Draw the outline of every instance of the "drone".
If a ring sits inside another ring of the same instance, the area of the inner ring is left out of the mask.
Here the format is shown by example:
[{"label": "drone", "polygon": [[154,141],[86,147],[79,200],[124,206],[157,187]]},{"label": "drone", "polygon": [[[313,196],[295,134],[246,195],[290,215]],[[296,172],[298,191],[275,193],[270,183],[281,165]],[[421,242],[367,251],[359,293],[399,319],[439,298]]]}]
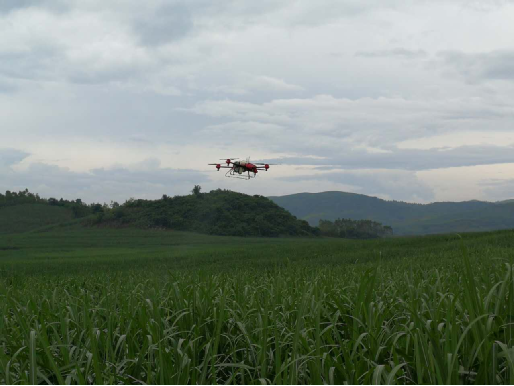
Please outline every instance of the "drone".
[{"label": "drone", "polygon": [[225,161],[226,165],[218,163],[207,164],[215,166],[218,171],[223,168],[224,169],[230,169],[226,172],[225,176],[231,178],[235,178],[247,180],[255,178],[259,170],[267,171],[271,167],[269,166],[275,164],[260,163],[256,163],[250,162],[249,156],[244,162],[243,160],[237,161],[233,161],[240,158],[234,158],[220,159]]}]

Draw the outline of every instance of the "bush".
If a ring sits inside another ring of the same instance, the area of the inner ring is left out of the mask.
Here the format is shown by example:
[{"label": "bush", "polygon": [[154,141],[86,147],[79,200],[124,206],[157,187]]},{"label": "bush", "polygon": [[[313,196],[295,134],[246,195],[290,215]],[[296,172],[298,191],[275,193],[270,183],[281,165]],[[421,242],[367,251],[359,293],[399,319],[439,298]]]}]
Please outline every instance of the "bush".
[{"label": "bush", "polygon": [[335,237],[355,239],[369,239],[390,236],[394,233],[390,226],[384,226],[380,223],[369,220],[338,219],[333,222],[326,220],[319,220],[319,233],[324,236],[331,237]]}]

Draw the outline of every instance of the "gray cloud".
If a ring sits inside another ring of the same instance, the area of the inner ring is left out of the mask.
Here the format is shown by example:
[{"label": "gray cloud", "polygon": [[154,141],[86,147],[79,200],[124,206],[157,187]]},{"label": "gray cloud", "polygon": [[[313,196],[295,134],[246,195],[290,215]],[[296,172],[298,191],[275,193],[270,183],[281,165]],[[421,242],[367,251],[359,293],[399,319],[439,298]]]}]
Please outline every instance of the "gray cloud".
[{"label": "gray cloud", "polygon": [[[415,171],[479,165],[490,165],[506,163],[514,163],[514,146],[462,146],[452,149],[431,149],[427,150],[415,149],[405,149],[391,148],[386,152],[371,153],[364,150],[349,150],[338,153],[332,152],[323,154],[326,158],[287,157],[268,160],[272,162],[294,165],[319,165],[321,170],[328,168],[361,169],[387,169],[410,170]],[[322,153],[313,155],[321,156]]]},{"label": "gray cloud", "polygon": [[120,166],[107,169],[104,168],[91,170],[92,179],[100,183],[109,183],[135,185],[142,181],[146,184],[151,184],[160,187],[160,186],[167,187],[189,183],[200,183],[208,181],[208,177],[205,173],[193,170],[183,169],[161,168],[159,160],[153,159],[149,159],[130,168]]},{"label": "gray cloud", "polygon": [[446,64],[452,67],[464,78],[471,82],[477,82],[491,80],[514,80],[514,51],[495,51],[484,53],[467,53],[456,51],[452,51],[442,52],[439,54],[443,59]]},{"label": "gray cloud", "polygon": [[467,0],[462,3],[465,7],[481,12],[489,12],[494,11],[502,7],[512,4],[512,0]]},{"label": "gray cloud", "polygon": [[34,0],[2,0],[0,3],[0,12],[9,12],[16,9],[20,9],[33,6],[37,6],[38,4],[42,3],[42,1]]},{"label": "gray cloud", "polygon": [[[165,194],[171,195],[180,194],[185,194],[196,184],[201,184],[209,181],[207,174],[195,170],[164,168],[160,167],[160,162],[155,159],[149,159],[143,162],[129,166],[117,166],[110,168],[94,169],[87,173],[70,171],[69,169],[43,163],[33,163],[26,169],[14,173],[10,168],[2,170],[0,162],[0,190],[22,190],[27,188],[31,191],[38,192],[44,197],[55,196],[67,198],[82,198],[88,202],[116,200],[122,202],[129,197],[144,198],[158,198]],[[15,164],[22,160],[27,154],[9,149],[0,151],[0,161],[10,166]]]},{"label": "gray cloud", "polygon": [[[10,167],[24,157],[19,154],[3,164],[3,184],[26,185],[47,195],[61,191],[95,200],[173,190],[186,193],[185,186],[197,180],[209,184],[201,172],[182,172],[154,165],[130,166],[131,160],[158,157],[169,165],[175,165],[177,154],[190,161],[184,168],[201,168],[214,154],[271,158],[299,165],[316,165],[315,173],[344,168],[353,172],[343,177],[363,188],[362,193],[401,194],[384,185],[372,185],[388,168],[399,184],[418,186],[407,195],[425,198],[413,177],[414,171],[511,162],[512,147],[488,147],[487,131],[495,131],[495,141],[513,131],[514,113],[510,101],[514,98],[512,41],[507,38],[514,33],[511,1],[442,0],[411,2],[400,0],[349,0],[329,5],[313,0],[257,1],[149,0],[142,6],[139,0],[110,1],[96,0],[0,0],[0,131],[3,147],[22,148],[33,155],[20,166]],[[243,189],[271,194],[281,189],[281,180],[269,174]],[[434,137],[453,138],[446,148],[429,150],[401,149],[404,141],[426,149],[424,143]],[[29,162],[68,158],[70,170]],[[303,185],[288,182],[287,189],[320,189],[317,183],[306,181]],[[242,185],[223,180],[211,184],[240,189]],[[276,171],[286,177],[296,172],[296,167]],[[322,186],[339,184],[334,177]],[[483,19],[477,12],[491,12]],[[434,59],[429,57],[436,52],[444,52]],[[426,20],[439,21],[427,27]],[[457,133],[468,137],[460,142]]]},{"label": "gray cloud", "polygon": [[357,56],[371,58],[386,58],[393,57],[408,59],[413,59],[424,58],[428,56],[427,52],[423,50],[411,50],[403,48],[396,48],[388,50],[366,51],[360,51],[355,54]]},{"label": "gray cloud", "polygon": [[[8,78],[23,79],[41,82],[100,84],[113,83],[122,81],[135,83],[142,82],[148,84],[156,73],[152,70],[159,61],[157,57],[151,55],[146,47],[138,45],[128,26],[108,12],[91,13],[90,11],[78,9],[65,14],[53,13],[44,8],[30,7],[21,9],[17,12],[4,15],[0,14],[0,33],[4,41],[0,46],[0,75]],[[48,2],[57,6],[58,2]]]},{"label": "gray cloud", "polygon": [[484,190],[484,191],[491,200],[499,200],[514,199],[514,179],[501,180],[495,179],[493,180],[489,179],[481,182],[480,185]]},{"label": "gray cloud", "polygon": [[392,171],[382,170],[377,172],[363,171],[347,171],[335,170],[329,173],[321,173],[314,175],[300,175],[285,178],[286,181],[296,182],[299,181],[328,181],[346,185],[351,185],[355,187],[354,192],[365,192],[370,195],[377,195],[383,198],[417,202],[422,201],[427,202],[434,199],[434,192],[428,185],[420,181],[413,172],[405,171]]},{"label": "gray cloud", "polygon": [[43,80],[43,81],[55,79],[56,75],[55,73],[59,66],[59,57],[58,53],[54,48],[47,46],[40,46],[29,52],[12,52],[0,53],[0,74],[7,78],[30,80]]},{"label": "gray cloud", "polygon": [[22,10],[26,8],[46,8],[55,11],[63,11],[68,9],[69,2],[68,5],[65,0],[2,0],[0,3],[0,13],[8,13],[14,11]]},{"label": "gray cloud", "polygon": [[142,45],[160,45],[184,37],[192,30],[194,26],[191,13],[185,3],[168,3],[162,5],[143,17],[138,17],[134,23],[134,28],[136,32],[140,37]]},{"label": "gray cloud", "polygon": [[[276,99],[262,104],[230,100],[208,100],[198,103],[193,107],[180,110],[219,120],[229,120],[218,125],[227,127],[246,122],[251,123],[271,124],[281,126],[281,130],[275,130],[272,143],[264,137],[253,139],[267,144],[272,150],[279,151],[281,147],[300,154],[322,156],[344,152],[351,152],[354,147],[376,147],[398,153],[395,144],[405,139],[422,138],[459,130],[462,131],[483,130],[484,126],[494,126],[496,130],[510,131],[514,122],[514,113],[511,107],[500,102],[492,104],[481,98],[466,98],[440,101],[432,100],[411,100],[400,98],[362,98],[354,100],[343,98],[336,98],[331,95],[318,95],[310,98],[294,99]],[[244,138],[244,132],[237,131],[223,141],[234,143]],[[441,154],[431,154],[437,156],[432,160],[437,167],[437,158]],[[467,155],[481,157],[479,153]],[[427,164],[430,160],[421,155]]]},{"label": "gray cloud", "polygon": [[99,84],[103,84],[111,82],[123,81],[129,79],[133,76],[137,74],[137,70],[129,68],[125,69],[119,68],[114,68],[109,70],[99,71],[93,71],[86,69],[79,69],[69,74],[68,80],[73,83],[89,85]]},{"label": "gray cloud", "polygon": [[206,87],[205,90],[217,94],[225,94],[245,96],[257,93],[264,93],[264,95],[269,95],[273,93],[277,93],[281,94],[286,93],[291,93],[295,94],[305,90],[302,86],[295,84],[288,83],[283,79],[276,78],[268,76],[258,76],[246,74],[242,74],[238,76],[233,76],[232,84]]},{"label": "gray cloud", "polygon": [[15,149],[7,148],[0,148],[0,167],[8,167],[17,164],[29,156],[29,154],[23,151]]},{"label": "gray cloud", "polygon": [[15,83],[11,81],[5,81],[1,79],[0,80],[0,94],[4,93],[5,94],[9,94],[14,92],[19,89],[18,88],[16,84],[15,86]]}]

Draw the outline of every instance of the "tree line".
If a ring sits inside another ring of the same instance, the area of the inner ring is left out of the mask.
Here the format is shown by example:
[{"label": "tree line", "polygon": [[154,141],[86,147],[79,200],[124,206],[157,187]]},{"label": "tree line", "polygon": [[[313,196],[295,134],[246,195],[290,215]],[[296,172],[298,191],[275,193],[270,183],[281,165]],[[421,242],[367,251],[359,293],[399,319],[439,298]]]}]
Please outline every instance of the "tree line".
[{"label": "tree line", "polygon": [[220,235],[245,236],[258,236],[301,235],[334,237],[354,239],[367,239],[391,236],[393,232],[392,228],[370,220],[338,219],[334,221],[320,220],[317,228],[310,227],[306,221],[297,219],[284,209],[265,197],[256,195],[251,196],[220,189],[201,194],[201,187],[196,185],[189,196],[179,196],[171,197],[164,194],[160,200],[129,199],[121,205],[111,201],[111,205],[95,203],[87,204],[80,199],[72,200],[50,198],[46,199],[25,189],[25,191],[0,193],[0,207],[28,204],[41,204],[69,208],[75,218],[88,217],[87,223],[91,225],[108,224],[115,226],[132,225],[144,228],[157,228],[183,230]]},{"label": "tree line", "polygon": [[123,204],[109,211],[92,216],[88,220],[90,225],[100,225],[117,227],[122,226],[135,226],[141,228],[152,228],[177,230],[228,236],[264,236],[268,237],[287,236],[313,236],[317,234],[317,228],[313,228],[305,221],[299,220],[284,209],[265,197],[256,195],[252,196],[221,189],[215,190],[208,193],[201,193],[201,187],[197,184],[189,195],[172,197],[165,195],[157,200],[129,199]]},{"label": "tree line", "polygon": [[355,239],[365,239],[386,237],[393,235],[393,229],[389,226],[385,226],[378,222],[367,220],[337,219],[335,221],[323,220],[319,220],[319,228],[321,236]]},{"label": "tree line", "polygon": [[119,204],[116,203],[111,203],[111,205],[95,203],[89,204],[84,203],[81,199],[72,200],[51,198],[42,198],[36,193],[31,193],[27,189],[18,192],[14,192],[7,190],[4,194],[0,193],[0,208],[2,207],[29,204],[41,204],[45,205],[65,207],[71,210],[75,218],[85,217],[92,214],[103,212]]}]

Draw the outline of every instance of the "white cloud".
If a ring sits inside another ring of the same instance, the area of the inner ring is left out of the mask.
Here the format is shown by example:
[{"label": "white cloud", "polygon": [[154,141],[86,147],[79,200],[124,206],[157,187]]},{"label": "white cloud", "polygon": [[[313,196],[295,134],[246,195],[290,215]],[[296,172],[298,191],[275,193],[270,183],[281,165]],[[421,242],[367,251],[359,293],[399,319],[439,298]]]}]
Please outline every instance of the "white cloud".
[{"label": "white cloud", "polygon": [[267,137],[278,135],[284,128],[280,125],[263,123],[250,121],[244,122],[240,121],[231,122],[206,126],[203,131],[208,134],[221,135],[228,135],[238,140],[243,140],[246,138],[257,138],[263,135]]},{"label": "white cloud", "polygon": [[[67,168],[43,163],[31,163],[27,169],[14,172],[12,168],[3,168],[0,163],[0,191],[10,190],[14,191],[28,189],[33,192],[38,192],[44,197],[56,196],[70,199],[81,198],[88,202],[103,202],[113,200],[122,202],[130,197],[145,198],[159,198],[164,194],[172,195],[179,194],[187,194],[195,184],[202,184],[209,181],[205,173],[193,170],[184,169],[164,168],[160,166],[160,161],[155,159],[149,159],[132,165],[117,165],[107,168],[93,169],[87,172],[75,172]],[[10,164],[19,161],[22,156],[13,152],[1,151],[0,156]]]},{"label": "white cloud", "polygon": [[245,84],[251,88],[260,90],[265,91],[269,90],[286,91],[302,91],[305,89],[298,85],[286,83],[283,79],[279,79],[268,76],[258,76]]},{"label": "white cloud", "polygon": [[230,100],[211,100],[200,102],[186,111],[215,118],[236,119],[240,122],[259,122],[284,126],[295,133],[294,137],[277,137],[278,142],[283,141],[294,147],[301,147],[307,137],[311,137],[309,145],[314,146],[318,144],[326,146],[327,151],[343,145],[348,149],[348,144],[367,145],[374,147],[387,147],[408,139],[414,139],[461,130],[483,130],[486,126],[494,125],[495,129],[509,131],[514,123],[514,113],[510,106],[483,98],[466,98],[439,100],[392,98],[363,98],[355,100],[344,98],[336,98],[330,95],[318,95],[311,98],[299,99],[278,99],[260,104]]},{"label": "white cloud", "polygon": [[237,95],[248,95],[257,92],[270,94],[274,93],[287,92],[297,93],[298,92],[305,91],[305,89],[299,85],[287,83],[285,80],[263,75],[258,76],[247,74],[242,74],[234,76],[235,80],[232,84],[226,85],[221,85],[205,87],[205,90],[215,93],[221,93]]},{"label": "white cloud", "polygon": [[[0,147],[22,149],[1,166],[12,184],[29,183],[48,192],[59,189],[99,197],[101,189],[92,194],[83,184],[114,181],[106,195],[123,196],[128,190],[143,191],[111,173],[116,164],[132,178],[150,183],[148,192],[168,188],[156,182],[167,172],[136,171],[134,164],[150,158],[162,160],[164,167],[147,164],[158,170],[167,170],[181,155],[180,167],[200,170],[216,154],[281,159],[297,164],[341,168],[356,181],[354,185],[338,181],[281,181],[274,176],[290,177],[301,172],[294,166],[276,170],[244,187],[218,178],[203,183],[268,194],[332,188],[352,189],[384,196],[393,194],[392,187],[368,182],[388,174],[379,168],[387,168],[399,186],[417,186],[407,196],[428,199],[420,190],[435,191],[437,198],[464,196],[463,190],[446,183],[445,173],[450,166],[469,167],[468,174],[476,173],[467,190],[488,197],[480,183],[492,172],[475,165],[511,162],[510,134],[514,124],[512,68],[514,4],[510,1],[445,0],[409,2],[402,0],[349,0],[328,5],[314,0],[259,1],[147,0],[143,8],[140,1],[64,0],[5,0],[0,3]],[[51,178],[61,178],[69,184],[46,185],[29,169],[38,167]],[[412,177],[432,172],[427,183],[418,185]],[[495,137],[483,140],[485,133],[495,131]],[[177,183],[189,184],[178,172]],[[507,193],[507,189],[498,190],[491,197]]]},{"label": "white cloud", "polygon": [[360,51],[355,54],[358,56],[369,58],[387,58],[394,57],[406,59],[412,59],[423,58],[427,57],[427,53],[423,50],[411,50],[399,47],[401,48],[396,48],[388,50],[368,51]]}]

